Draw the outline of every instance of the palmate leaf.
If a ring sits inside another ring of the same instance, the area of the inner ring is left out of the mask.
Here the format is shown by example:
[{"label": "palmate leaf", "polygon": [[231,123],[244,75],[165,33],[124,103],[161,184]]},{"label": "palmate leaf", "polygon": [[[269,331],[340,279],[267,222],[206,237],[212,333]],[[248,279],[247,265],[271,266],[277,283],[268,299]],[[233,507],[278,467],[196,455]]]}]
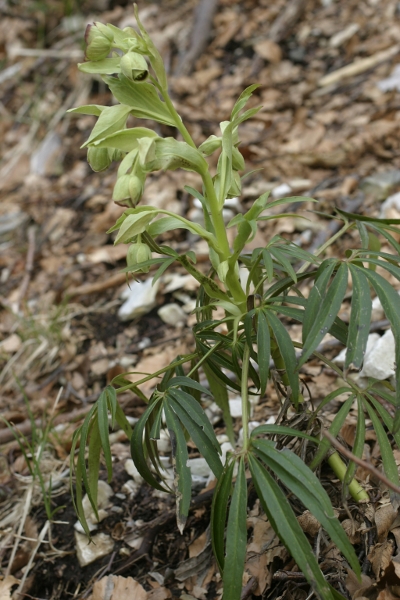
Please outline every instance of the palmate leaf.
[{"label": "palmate leaf", "polygon": [[344,365],[346,370],[353,364],[355,369],[360,369],[362,365],[369,334],[372,304],[368,281],[362,271],[349,264],[349,267],[352,278],[353,290],[346,356]]},{"label": "palmate leaf", "polygon": [[232,483],[233,473],[236,462],[233,458],[228,458],[223,472],[217,483],[213,497],[210,526],[211,524],[211,537],[213,550],[221,574],[223,574],[225,562],[225,525],[227,516],[229,499],[232,491]]},{"label": "palmate leaf", "polygon": [[342,596],[333,594],[332,589],[323,576],[309,543],[296,518],[284,494],[267,470],[262,466],[255,456],[249,454],[249,464],[254,486],[263,508],[273,528],[288,550],[307,580],[313,587],[319,596],[325,600],[333,600]]},{"label": "palmate leaf", "polygon": [[[369,280],[376,292],[387,317],[391,324],[395,343],[395,357],[396,369],[395,374],[396,386],[396,413],[394,421],[394,432],[400,431],[400,296],[390,284],[380,275],[368,269],[363,268],[362,271]],[[360,269],[360,267],[355,268]]]},{"label": "palmate leaf", "polygon": [[222,415],[226,426],[226,432],[230,441],[234,445],[235,443],[235,436],[232,417],[230,412],[228,391],[227,384],[219,378],[215,372],[209,366],[208,362],[204,362],[202,366],[205,375],[215,402],[222,411]]},{"label": "palmate leaf", "polygon": [[[192,398],[192,402],[190,405],[187,400],[188,395],[180,390],[176,390],[170,389],[165,400],[169,405],[186,429],[202,455],[203,455],[212,471],[217,479],[221,475],[223,468],[219,455],[221,451],[217,440],[215,434],[209,421],[196,400]],[[199,412],[194,408],[195,404],[200,410]]]},{"label": "palmate leaf", "polygon": [[226,554],[223,575],[223,600],[240,600],[242,589],[242,580],[246,553],[247,531],[246,521],[247,519],[247,483],[245,473],[244,456],[239,458],[237,479],[235,483],[229,512],[226,537]]},{"label": "palmate leaf", "polygon": [[316,288],[312,304],[307,304],[303,324],[303,351],[299,361],[299,368],[303,365],[330,329],[339,311],[347,288],[348,280],[348,268],[346,264],[342,263],[332,281],[331,285],[327,289],[327,274],[331,269],[331,265],[323,272],[324,280],[324,284],[319,287],[314,287],[309,297]]},{"label": "palmate leaf", "polygon": [[360,571],[359,562],[354,550],[338,520],[334,515],[333,509],[329,498],[318,479],[314,474],[296,454],[287,449],[279,451],[275,448],[275,443],[267,440],[253,440],[252,445],[257,456],[271,468],[287,488],[299,498],[304,505],[317,519],[328,533],[332,540],[346,557],[355,572],[359,575]]},{"label": "palmate leaf", "polygon": [[[379,414],[383,422],[389,431],[393,436],[398,448],[400,448],[400,432],[393,433],[393,418],[383,406],[370,394],[366,392],[366,396],[373,406],[378,414]],[[386,399],[383,395],[380,389],[379,395]]]},{"label": "palmate leaf", "polygon": [[288,259],[284,254],[283,250],[274,246],[269,246],[269,250],[271,254],[275,259],[278,264],[282,267],[286,274],[290,276],[295,283],[297,283],[297,277],[293,267]]},{"label": "palmate leaf", "polygon": [[143,437],[147,421],[154,410],[162,410],[161,399],[156,399],[151,401],[145,411],[136,424],[134,428],[131,440],[131,453],[133,461],[140,474],[147,483],[156,489],[164,492],[168,490],[161,485],[155,478],[149,468],[147,462]]},{"label": "palmate leaf", "polygon": [[172,452],[172,462],[174,473],[174,485],[176,497],[176,509],[177,525],[181,535],[185,526],[189,510],[191,497],[191,472],[188,466],[188,454],[185,436],[177,417],[167,401],[163,403],[166,421],[171,442]]}]

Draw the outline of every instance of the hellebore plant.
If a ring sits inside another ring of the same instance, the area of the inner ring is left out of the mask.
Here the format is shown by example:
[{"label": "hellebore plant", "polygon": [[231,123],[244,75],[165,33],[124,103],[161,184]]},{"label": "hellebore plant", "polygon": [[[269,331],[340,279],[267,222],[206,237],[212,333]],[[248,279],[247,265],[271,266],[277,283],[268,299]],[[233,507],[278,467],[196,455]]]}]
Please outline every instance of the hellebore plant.
[{"label": "hellebore plant", "polygon": [[[246,213],[235,216],[226,227],[222,212],[226,199],[240,195],[244,160],[240,152],[239,125],[257,113],[261,107],[245,108],[257,85],[249,86],[239,97],[228,120],[220,123],[220,136],[212,135],[197,148],[171,100],[162,58],[141,23],[134,7],[139,31],[96,23],[86,30],[86,61],[78,66],[82,72],[101,75],[118,104],[111,106],[88,105],[71,111],[99,117],[86,144],[90,166],[96,171],[104,170],[115,160],[120,162],[112,200],[127,208],[108,233],[116,231],[115,244],[128,244],[126,273],[146,273],[155,266],[154,282],[174,263],[181,266],[199,282],[193,353],[176,358],[168,367],[132,383],[120,375],[104,390],[74,437],[70,464],[76,476],[75,505],[84,529],[89,533],[82,506],[84,489],[96,513],[100,458],[103,453],[109,479],[113,476],[109,436],[109,419],[124,429],[130,440],[133,461],[145,481],[158,490],[167,490],[157,446],[161,429],[166,428],[171,440],[178,527],[182,533],[190,506],[191,486],[187,440],[192,439],[217,479],[211,513],[212,546],[222,576],[224,600],[240,600],[247,539],[246,524],[249,476],[268,519],[318,597],[328,600],[344,597],[326,581],[308,540],[298,522],[287,498],[289,490],[317,519],[358,576],[361,572],[357,557],[315,472],[325,458],[342,482],[344,497],[350,493],[356,501],[369,502],[369,496],[354,478],[356,465],[350,461],[346,466],[323,433],[319,411],[338,396],[347,396],[328,430],[336,438],[354,402],[359,410],[352,454],[362,457],[367,417],[372,421],[380,447],[385,474],[396,486],[400,482],[391,446],[393,439],[400,448],[400,296],[375,268],[379,267],[400,280],[400,247],[393,234],[400,234],[399,221],[374,219],[337,210],[334,217],[344,223],[341,229],[313,255],[280,236],[274,236],[265,246],[247,253],[245,245],[255,237],[258,222],[282,217],[267,212],[280,205],[304,201],[303,196],[271,200],[267,193],[260,196]],[[371,289],[375,290],[391,323],[396,343],[396,388],[377,386],[374,380],[363,390],[347,375],[351,366],[361,369],[369,331],[371,312]],[[178,168],[198,173],[201,189],[184,188],[203,205],[204,226],[171,212],[140,203],[148,173]],[[228,390],[241,392],[243,443],[222,462],[220,445],[203,408],[204,397],[211,397],[221,409],[229,438],[236,445],[229,408]],[[311,356],[333,369],[344,383],[312,409],[302,394],[300,369]],[[265,394],[270,377],[283,401],[278,425],[261,425],[249,433],[249,394]],[[179,253],[156,240],[162,233],[183,228],[208,242],[211,267],[207,276],[198,269],[194,252]],[[146,401],[147,407],[132,431],[117,400],[117,395],[130,389]],[[361,247],[346,252],[346,258],[323,258],[325,249],[350,229],[358,230]],[[316,350],[328,332],[348,348],[343,371]],[[177,137],[162,137],[147,127],[126,127],[130,115],[175,127]],[[302,323],[302,343],[293,343],[280,317]],[[351,276],[352,306],[348,325],[338,316]],[[155,390],[148,399],[137,386],[154,378]],[[217,170],[212,174],[206,158],[218,152]],[[393,254],[380,252],[379,235],[392,248]],[[245,287],[239,278],[239,264],[249,272]],[[303,296],[300,283],[306,281],[311,288],[308,298]],[[228,243],[227,228],[235,228],[233,248]],[[212,317],[217,307],[226,311],[222,321]],[[227,332],[220,333],[221,322],[226,324]],[[296,418],[291,427],[289,408]],[[207,385],[200,384],[200,373]]]}]

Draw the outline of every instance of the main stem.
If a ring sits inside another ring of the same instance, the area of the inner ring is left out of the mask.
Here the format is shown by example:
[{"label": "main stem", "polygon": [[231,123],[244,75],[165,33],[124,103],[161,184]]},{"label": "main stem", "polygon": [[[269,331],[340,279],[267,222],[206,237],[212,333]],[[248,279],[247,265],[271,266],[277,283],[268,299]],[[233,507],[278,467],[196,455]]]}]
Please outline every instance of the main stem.
[{"label": "main stem", "polygon": [[[211,175],[208,170],[201,174],[210,212],[211,218],[214,228],[214,233],[218,243],[218,253],[220,261],[225,261],[231,256],[222,209],[219,205]],[[162,89],[162,93],[166,104],[175,123],[176,128],[178,129],[186,143],[193,148],[197,148],[191,136],[174,106],[171,100],[167,89]],[[234,300],[238,304],[243,304],[246,300],[246,296],[234,272],[228,273],[226,284]]]},{"label": "main stem", "polygon": [[248,388],[249,360],[250,362],[250,348],[246,343],[244,346],[244,350],[242,366],[241,385],[242,418],[243,438],[243,451],[247,451],[249,446],[249,411]]}]

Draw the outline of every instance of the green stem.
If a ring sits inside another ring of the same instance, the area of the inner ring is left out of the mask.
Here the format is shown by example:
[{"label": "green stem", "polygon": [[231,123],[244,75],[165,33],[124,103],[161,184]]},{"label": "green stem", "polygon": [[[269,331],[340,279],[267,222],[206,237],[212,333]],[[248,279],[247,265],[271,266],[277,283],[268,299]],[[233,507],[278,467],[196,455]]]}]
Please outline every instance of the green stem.
[{"label": "green stem", "polygon": [[[343,482],[347,469],[347,467],[337,452],[333,452],[328,459],[328,463],[332,469],[339,479]],[[359,501],[365,501],[369,502],[370,499],[367,493],[357,481],[354,478],[349,485],[349,491],[354,500]]]},{"label": "green stem", "polygon": [[[340,237],[349,229],[354,226],[354,223],[349,223],[347,222],[339,231],[330,238],[315,251],[314,256],[318,256],[321,254]],[[307,269],[309,265],[308,263],[304,263],[302,267],[297,271],[297,274],[301,274]]]},{"label": "green stem", "polygon": [[[231,255],[226,231],[226,227],[223,218],[223,209],[219,205],[211,175],[208,169],[201,175],[213,225],[218,247],[216,250],[221,261],[227,260]],[[166,89],[161,90],[165,102],[178,130],[187,144],[196,149],[197,148],[191,136],[174,106]],[[240,304],[246,301],[246,295],[242,289],[239,281],[233,273],[227,275],[226,284],[235,302]]]},{"label": "green stem", "polygon": [[241,385],[242,416],[243,440],[243,451],[246,452],[249,446],[249,411],[248,388],[249,360],[250,362],[250,350],[247,344],[244,345],[244,350],[242,366]]}]

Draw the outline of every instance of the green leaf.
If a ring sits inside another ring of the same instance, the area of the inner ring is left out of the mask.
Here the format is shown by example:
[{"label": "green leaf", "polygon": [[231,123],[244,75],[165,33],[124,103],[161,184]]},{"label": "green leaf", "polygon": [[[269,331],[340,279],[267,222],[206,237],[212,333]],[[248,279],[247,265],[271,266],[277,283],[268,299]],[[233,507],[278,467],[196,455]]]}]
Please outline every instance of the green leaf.
[{"label": "green leaf", "polygon": [[[216,449],[215,444],[219,446],[214,433],[214,440],[210,440],[209,431],[205,432],[205,420],[210,427],[210,423],[204,413],[200,422],[193,420],[193,407],[183,403],[178,400],[184,392],[171,389],[168,393],[167,399],[169,404],[188,432],[193,441],[196,445],[200,452],[204,457],[216,478],[220,478],[223,468],[223,466],[219,457],[220,448]],[[196,400],[192,400],[197,404]]]},{"label": "green leaf", "polygon": [[226,539],[226,554],[223,575],[223,600],[240,600],[242,589],[242,580],[246,553],[247,537],[247,528],[246,524],[247,516],[247,485],[245,473],[244,458],[242,455],[239,460],[237,477],[232,496],[229,512]]},{"label": "green leaf", "polygon": [[327,259],[322,262],[315,275],[315,280],[314,285],[311,289],[309,296],[307,300],[306,309],[303,321],[303,327],[302,334],[304,343],[308,336],[313,326],[314,322],[322,301],[325,296],[327,287],[331,278],[333,272],[337,263],[335,259]]},{"label": "green leaf", "polygon": [[112,478],[112,459],[109,438],[108,408],[108,387],[101,394],[97,402],[97,422],[103,451],[107,470],[108,480],[110,482]]},{"label": "green leaf", "polygon": [[219,455],[221,452],[219,443],[216,438],[214,430],[210,422],[200,404],[189,394],[182,390],[178,390],[174,388],[169,388],[168,393],[185,411],[195,424],[199,426],[201,430],[206,436]]},{"label": "green leaf", "polygon": [[263,508],[275,531],[285,545],[307,580],[323,600],[333,600],[334,596],[319,567],[318,563],[302,530],[284,494],[268,472],[251,453],[249,459],[249,464],[254,486]]},{"label": "green leaf", "polygon": [[165,104],[160,98],[155,88],[152,84],[144,82],[137,82],[127,79],[123,74],[118,78],[105,76],[103,79],[116,99],[122,104],[129,106],[131,113],[138,118],[151,119],[167,125],[175,126],[175,122],[171,116],[168,109]]},{"label": "green leaf", "polygon": [[134,236],[139,234],[145,231],[147,226],[150,222],[155,216],[155,212],[139,212],[136,214],[132,214],[128,215],[122,224],[116,237],[114,244],[125,243],[129,242]]},{"label": "green leaf", "polygon": [[120,57],[116,58],[106,58],[99,61],[89,61],[82,63],[78,63],[78,68],[81,72],[91,74],[112,75],[116,73],[120,73]]},{"label": "green leaf", "polygon": [[[366,433],[364,410],[363,403],[361,395],[357,395],[358,410],[357,411],[357,422],[354,442],[352,452],[356,457],[361,458],[363,453],[365,440],[365,431]],[[353,479],[356,471],[357,465],[352,461],[350,461],[347,468],[343,482],[344,490]]]},{"label": "green leaf", "polygon": [[263,249],[262,251],[262,255],[263,261],[267,276],[267,279],[269,283],[273,280],[274,272],[273,265],[273,261],[270,253],[267,249]]},{"label": "green leaf", "polygon": [[395,356],[396,370],[395,374],[396,386],[396,414],[394,422],[394,432],[400,431],[400,296],[392,286],[380,275],[367,269],[363,269],[363,272],[374,288],[378,296],[387,317],[391,324],[395,342]]},{"label": "green leaf", "polygon": [[236,462],[233,458],[227,460],[224,470],[218,482],[214,492],[211,513],[211,536],[213,551],[218,564],[219,570],[223,575],[225,560],[225,527],[229,498],[231,494],[232,481],[233,473]]},{"label": "green leaf", "polygon": [[291,388],[293,401],[296,405],[299,395],[299,382],[298,375],[296,371],[297,367],[297,361],[294,346],[288,332],[278,318],[270,311],[264,312],[270,325],[277,343],[286,368],[286,372]]},{"label": "green leaf", "polygon": [[79,114],[99,116],[106,107],[101,105],[83,105],[83,106],[70,109],[66,111],[68,113]]},{"label": "green leaf", "polygon": [[269,366],[271,354],[270,332],[268,322],[264,312],[260,310],[257,315],[257,354],[259,370],[260,384],[260,393],[261,397],[264,396],[269,376]]},{"label": "green leaf", "polygon": [[188,461],[188,454],[186,440],[184,434],[177,417],[167,402],[164,402],[164,411],[172,448],[172,463],[175,476],[174,479],[174,485],[176,497],[176,509],[177,525],[180,532],[182,534],[185,526],[189,510],[191,497],[191,474],[190,469],[187,465]]},{"label": "green leaf", "polygon": [[277,262],[278,264],[282,266],[284,270],[292,279],[297,284],[297,277],[295,272],[290,262],[279,249],[273,246],[269,247],[270,252]]},{"label": "green leaf", "polygon": [[211,392],[197,381],[189,377],[183,376],[176,376],[169,381],[168,387],[177,386],[181,387],[183,386],[189,388],[195,389],[208,396],[212,396]]},{"label": "green leaf", "polygon": [[307,434],[300,430],[285,426],[273,424],[264,424],[266,425],[261,425],[252,430],[251,434],[251,438],[264,434],[270,434],[274,435],[295,437],[302,438],[306,439],[315,443],[319,445],[319,440],[316,438]]},{"label": "green leaf", "polygon": [[87,468],[89,489],[95,510],[94,511],[97,518],[98,516],[98,488],[100,465],[100,459],[102,443],[98,419],[94,419],[93,424],[91,428],[88,449],[88,463]]},{"label": "green leaf", "polygon": [[248,101],[252,94],[259,86],[259,84],[253,84],[249,86],[241,93],[232,110],[231,117],[232,121],[237,115],[244,107]]},{"label": "green leaf", "polygon": [[235,443],[235,437],[232,417],[230,412],[228,392],[226,382],[222,381],[218,376],[219,370],[214,370],[209,366],[208,362],[203,363],[202,367],[210,387],[210,390],[217,405],[222,410],[222,414],[226,428],[226,432],[230,441],[234,445]]},{"label": "green leaf", "polygon": [[99,117],[87,141],[81,146],[83,148],[88,146],[94,142],[122,129],[125,126],[127,118],[131,110],[129,106],[119,104],[119,105],[104,108]]},{"label": "green leaf", "polygon": [[[400,483],[398,469],[394,456],[394,454],[386,433],[381,423],[372,407],[367,403],[366,405],[368,413],[375,431],[379,445],[384,471],[388,479],[398,487]],[[399,502],[400,498],[400,495],[395,493],[393,490],[388,490],[392,501]]]},{"label": "green leaf", "polygon": [[304,505],[322,525],[336,545],[345,556],[356,573],[360,575],[360,565],[354,550],[334,513],[330,499],[316,476],[296,454],[287,449],[279,451],[275,448],[275,443],[267,440],[253,440],[252,446],[257,454],[275,473],[286,487],[299,498]]},{"label": "green leaf", "polygon": [[97,148],[115,148],[125,152],[129,152],[136,148],[138,140],[144,137],[148,137],[153,138],[158,137],[156,133],[149,129],[144,127],[135,127],[137,128],[122,129],[93,142],[93,146]]},{"label": "green leaf", "polygon": [[[326,334],[330,329],[340,309],[348,284],[348,268],[346,264],[342,262],[329,288],[327,289],[317,289],[316,298],[320,297],[319,306],[315,306],[315,298],[313,298],[312,306],[316,309],[313,315],[310,314],[310,306],[308,303],[306,310],[303,323],[303,331],[306,320],[308,324],[313,317],[313,323],[306,337],[302,337],[304,341],[302,354],[299,361],[299,368],[304,364]],[[330,271],[329,267],[326,271]]]},{"label": "green leaf", "polygon": [[169,490],[160,485],[160,483],[155,479],[148,466],[145,454],[143,437],[146,424],[152,412],[157,408],[160,410],[160,400],[153,400],[148,406],[145,411],[136,424],[133,431],[131,441],[131,456],[136,467],[140,474],[146,482],[154,488],[165,492]]},{"label": "green leaf", "polygon": [[352,363],[357,370],[361,368],[364,358],[369,333],[372,308],[371,296],[368,281],[362,271],[353,267],[353,265],[349,264],[350,273],[352,277],[353,289],[347,347],[345,362],[345,370],[347,370]]},{"label": "green leaf", "polygon": [[[347,400],[343,404],[336,415],[329,429],[332,436],[337,437],[337,436],[347,417],[353,403],[355,396],[354,394],[351,394]],[[323,438],[319,445],[318,450],[313,459],[309,467],[313,470],[320,464],[326,455],[329,450],[331,446],[330,442],[327,438]]]}]

